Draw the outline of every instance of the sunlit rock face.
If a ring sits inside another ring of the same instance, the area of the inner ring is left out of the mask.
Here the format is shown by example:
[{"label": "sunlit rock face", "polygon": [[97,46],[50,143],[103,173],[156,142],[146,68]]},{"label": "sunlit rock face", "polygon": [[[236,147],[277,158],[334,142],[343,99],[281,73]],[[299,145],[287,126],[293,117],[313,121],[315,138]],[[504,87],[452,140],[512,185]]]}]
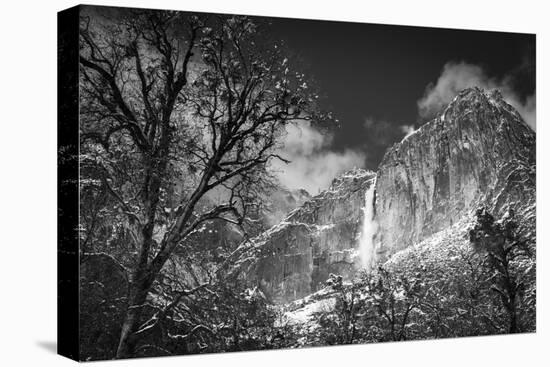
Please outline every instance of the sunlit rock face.
[{"label": "sunlit rock face", "polygon": [[287,216],[289,212],[296,208],[301,206],[306,202],[312,198],[306,190],[289,190],[279,187],[268,192],[264,200],[263,221],[266,225],[270,227],[279,223]]},{"label": "sunlit rock face", "polygon": [[379,261],[404,248],[448,227],[480,205],[491,205],[493,210],[499,212],[510,207],[531,212],[523,214],[531,216],[534,212],[535,152],[535,134],[523,121],[517,112],[503,100],[498,91],[485,92],[477,88],[463,90],[438,117],[424,125],[390,149],[379,166],[376,187],[375,215],[379,228],[376,238],[376,256]]},{"label": "sunlit rock face", "polygon": [[322,288],[330,273],[341,274],[345,280],[350,280],[361,268],[369,270],[388,259],[397,252],[429,238],[445,242],[437,234],[451,227],[456,238],[466,238],[469,223],[476,209],[483,205],[498,218],[511,208],[521,220],[522,231],[530,238],[535,239],[536,206],[535,179],[535,134],[524,122],[516,111],[504,101],[498,92],[473,88],[462,91],[438,117],[424,125],[388,150],[376,173],[356,169],[335,179],[329,189],[306,201],[273,227],[238,247],[236,271],[250,286],[257,287],[274,303],[285,303],[304,297]]},{"label": "sunlit rock face", "polygon": [[252,285],[259,287],[273,303],[284,303],[297,299],[314,292],[323,287],[330,273],[341,274],[346,279],[350,279],[361,265],[358,246],[364,209],[365,193],[374,181],[375,173],[362,170],[352,170],[335,179],[329,189],[314,197],[292,212],[281,222],[259,236],[242,245],[237,267],[245,280]]},{"label": "sunlit rock face", "polygon": [[[280,222],[293,210],[312,198],[306,190],[289,190],[279,187],[275,187],[266,192],[261,199],[262,206],[252,219],[254,225],[246,228],[246,232],[238,225],[221,220],[206,221],[187,237],[185,242],[176,249],[173,261],[165,265],[164,270],[176,274],[179,279],[192,287],[211,281],[211,275],[218,269],[225,268],[226,260],[243,242],[247,236],[256,236],[272,226]],[[201,203],[207,208],[211,207],[217,203],[210,198]],[[158,241],[162,240],[164,232],[158,232],[154,238]]]}]

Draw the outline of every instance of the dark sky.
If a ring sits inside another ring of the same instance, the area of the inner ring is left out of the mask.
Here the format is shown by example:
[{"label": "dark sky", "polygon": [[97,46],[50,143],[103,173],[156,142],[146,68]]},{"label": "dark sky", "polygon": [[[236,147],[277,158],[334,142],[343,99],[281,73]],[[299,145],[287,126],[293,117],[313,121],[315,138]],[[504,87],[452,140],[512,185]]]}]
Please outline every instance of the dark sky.
[{"label": "dark sky", "polygon": [[[312,76],[326,97],[326,107],[332,110],[340,121],[341,127],[335,131],[333,149],[340,150],[346,147],[357,147],[369,151],[369,166],[377,164],[386,148],[365,146],[366,141],[376,138],[376,134],[361,129],[367,117],[387,122],[386,126],[409,124],[419,125],[417,101],[422,97],[428,84],[436,82],[445,64],[451,61],[462,61],[480,66],[488,76],[500,79],[508,75],[513,75],[513,87],[522,99],[535,92],[534,62],[535,58],[535,35],[400,26],[272,18],[272,30],[275,37],[284,40],[287,45],[301,59],[308,74]],[[404,134],[393,136],[389,140],[399,140]]]},{"label": "dark sky", "polygon": [[[308,127],[298,133],[295,129],[288,130],[283,156],[291,163],[277,168],[277,174],[282,184],[292,189],[305,188],[311,193],[327,188],[334,177],[354,167],[376,169],[388,147],[428,120],[463,88],[475,85],[485,88],[499,88],[506,91],[504,98],[515,107],[534,130],[536,125],[535,62],[535,35],[462,30],[326,21],[257,17],[257,22],[267,27],[266,45],[270,45],[270,37],[277,41],[283,41],[289,54],[289,67],[295,71],[303,72],[314,81],[309,83],[320,90],[322,108],[333,113],[340,123],[330,126],[329,133],[322,135],[318,126]],[[428,94],[436,99],[425,98],[427,108],[419,110],[418,101],[425,96],[430,85],[435,86]],[[100,8],[105,11],[120,13],[120,8]]]}]

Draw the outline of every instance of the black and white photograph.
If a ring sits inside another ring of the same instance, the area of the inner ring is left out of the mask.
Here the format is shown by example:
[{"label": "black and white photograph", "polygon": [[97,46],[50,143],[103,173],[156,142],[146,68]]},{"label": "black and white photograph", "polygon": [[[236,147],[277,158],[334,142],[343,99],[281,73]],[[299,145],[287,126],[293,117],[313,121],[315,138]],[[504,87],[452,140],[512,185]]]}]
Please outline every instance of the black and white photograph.
[{"label": "black and white photograph", "polygon": [[394,342],[536,332],[537,289],[536,284],[536,35],[525,33],[498,32],[86,5],[59,13],[58,66],[67,73],[57,75],[64,98],[59,101],[59,169],[59,196],[66,199],[59,213],[59,239],[60,293],[77,296],[66,303],[60,298],[60,312],[71,306],[79,322],[73,340],[58,341],[62,354],[84,361]]}]

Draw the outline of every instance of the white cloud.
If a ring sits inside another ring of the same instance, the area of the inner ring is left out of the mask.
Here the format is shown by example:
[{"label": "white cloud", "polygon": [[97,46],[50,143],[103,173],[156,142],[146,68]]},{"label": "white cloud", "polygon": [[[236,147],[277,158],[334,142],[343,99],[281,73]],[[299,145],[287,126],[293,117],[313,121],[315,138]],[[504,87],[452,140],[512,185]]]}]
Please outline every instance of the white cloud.
[{"label": "white cloud", "polygon": [[299,124],[289,124],[285,126],[286,132],[284,139],[284,153],[290,154],[292,157],[310,155],[319,150],[329,145],[332,139],[332,135],[325,135],[315,128],[311,126],[311,122],[303,122]]},{"label": "white cloud", "polygon": [[290,189],[304,189],[313,195],[327,188],[335,177],[339,174],[355,167],[363,167],[365,162],[365,153],[349,149],[342,152],[337,152],[330,150],[329,146],[332,140],[332,135],[323,133],[308,123],[302,123],[298,125],[290,124],[286,126],[286,134],[283,140],[283,146],[279,153],[282,157],[291,161],[287,164],[278,160],[272,162],[271,167],[282,185]]},{"label": "white cloud", "polygon": [[446,105],[462,90],[469,87],[477,86],[486,90],[498,88],[506,101],[516,108],[527,124],[535,130],[536,126],[536,102],[535,95],[529,96],[523,101],[514,90],[512,84],[512,78],[509,74],[501,79],[488,77],[480,66],[462,62],[450,62],[444,65],[442,72],[435,84],[431,84],[427,87],[424,95],[418,102],[419,115],[423,118],[428,118],[433,117],[436,112]]}]

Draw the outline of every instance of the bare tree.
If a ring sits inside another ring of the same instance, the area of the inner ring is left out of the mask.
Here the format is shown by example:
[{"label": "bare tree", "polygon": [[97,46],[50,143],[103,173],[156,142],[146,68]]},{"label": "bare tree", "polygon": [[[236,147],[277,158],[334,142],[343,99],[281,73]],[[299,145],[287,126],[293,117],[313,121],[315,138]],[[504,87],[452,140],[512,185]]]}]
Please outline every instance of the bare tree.
[{"label": "bare tree", "polygon": [[[86,176],[81,185],[95,185],[103,195],[108,194],[111,205],[104,207],[118,217],[128,234],[128,245],[118,254],[129,270],[128,298],[116,358],[130,357],[134,355],[143,308],[153,285],[166,262],[183,242],[206,221],[218,219],[242,225],[245,215],[256,206],[258,191],[270,178],[268,168],[270,160],[283,158],[277,155],[278,138],[284,131],[285,124],[313,119],[315,98],[299,73],[291,72],[281,47],[268,41],[249,17],[221,16],[206,18],[179,12],[159,11],[121,12],[114,14],[82,14],[80,31],[81,113],[81,170]],[[224,200],[213,205],[204,198],[215,190]],[[85,233],[87,240],[93,242],[93,233]],[[88,218],[87,223],[94,224],[94,218]],[[82,230],[93,232],[93,227]]]},{"label": "bare tree", "polygon": [[375,274],[367,274],[365,281],[365,288],[367,296],[367,304],[372,305],[378,314],[386,323],[387,337],[393,341],[399,341],[407,339],[408,324],[412,311],[418,308],[423,295],[423,291],[418,278],[409,280],[403,275],[394,273],[380,265]]},{"label": "bare tree", "polygon": [[359,322],[364,315],[364,301],[361,297],[361,291],[364,286],[362,282],[354,282],[348,285],[344,284],[342,276],[333,274],[330,274],[329,278],[325,283],[334,291],[335,299],[335,306],[332,314],[325,311],[319,312],[319,321],[322,327],[321,331],[324,341],[330,344],[350,344],[354,343],[362,330],[358,330]]},{"label": "bare tree", "polygon": [[488,278],[491,284],[491,288],[499,297],[508,317],[508,333],[521,333],[521,326],[518,322],[522,308],[520,303],[526,287],[525,273],[514,264],[519,257],[532,257],[527,241],[518,234],[518,225],[514,217],[514,212],[511,208],[501,220],[497,221],[484,207],[476,211],[476,223],[469,233],[470,237],[470,242],[476,251],[486,256],[484,264],[489,270]]}]

